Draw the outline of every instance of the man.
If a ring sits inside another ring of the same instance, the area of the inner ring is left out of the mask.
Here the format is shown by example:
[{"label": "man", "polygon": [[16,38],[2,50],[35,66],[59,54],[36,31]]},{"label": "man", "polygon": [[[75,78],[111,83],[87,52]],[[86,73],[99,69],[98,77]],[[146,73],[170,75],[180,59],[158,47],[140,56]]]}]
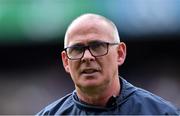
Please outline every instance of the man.
[{"label": "man", "polygon": [[74,20],[68,28],[65,36],[64,49],[61,54],[64,68],[70,74],[73,81],[75,85],[75,91],[69,94],[48,106],[38,113],[38,115],[59,115],[57,114],[66,115],[106,115],[110,114],[117,115],[124,114],[122,115],[133,114],[154,114],[158,115],[173,114],[177,114],[177,109],[168,102],[157,96],[153,94],[142,89],[136,87],[127,82],[126,80],[119,76],[118,71],[118,66],[122,65],[125,59],[126,55],[126,47],[125,43],[121,42],[118,33],[116,26],[109,20],[102,16],[94,14],[84,14]]}]

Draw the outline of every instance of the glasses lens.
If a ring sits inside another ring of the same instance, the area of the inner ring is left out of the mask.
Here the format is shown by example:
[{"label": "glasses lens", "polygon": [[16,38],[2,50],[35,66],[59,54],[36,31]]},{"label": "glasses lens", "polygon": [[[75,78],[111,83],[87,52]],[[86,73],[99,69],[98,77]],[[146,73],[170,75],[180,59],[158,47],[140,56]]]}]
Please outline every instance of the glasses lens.
[{"label": "glasses lens", "polygon": [[107,43],[99,42],[97,43],[91,44],[89,47],[91,52],[93,55],[94,56],[101,56],[106,54],[107,52],[107,45],[108,47]]},{"label": "glasses lens", "polygon": [[71,59],[78,59],[82,57],[84,50],[84,48],[79,46],[73,46],[75,47],[70,47],[66,49],[68,57]]},{"label": "glasses lens", "polygon": [[[85,51],[87,48],[90,52],[92,56],[93,55],[95,57],[99,57],[107,54],[108,52],[108,47],[109,43],[103,42],[95,42],[91,43],[87,46],[78,46],[80,45],[76,46],[67,47],[66,50],[68,58],[72,60],[80,59],[82,58]],[[113,43],[112,45],[114,45]]]}]

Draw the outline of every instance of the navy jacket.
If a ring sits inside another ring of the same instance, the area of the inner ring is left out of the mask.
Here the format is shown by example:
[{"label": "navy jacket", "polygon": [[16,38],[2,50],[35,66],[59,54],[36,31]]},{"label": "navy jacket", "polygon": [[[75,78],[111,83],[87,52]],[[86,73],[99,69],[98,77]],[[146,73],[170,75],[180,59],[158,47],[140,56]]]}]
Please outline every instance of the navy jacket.
[{"label": "navy jacket", "polygon": [[110,115],[108,114],[115,115],[165,115],[174,115],[178,114],[178,112],[176,108],[168,102],[161,98],[147,91],[134,86],[129,83],[124,79],[120,77],[121,87],[121,91],[119,96],[117,97],[111,97],[107,104],[107,107],[101,107],[95,106],[88,104],[79,101],[75,91],[58,100],[46,107],[37,114],[38,115]]}]

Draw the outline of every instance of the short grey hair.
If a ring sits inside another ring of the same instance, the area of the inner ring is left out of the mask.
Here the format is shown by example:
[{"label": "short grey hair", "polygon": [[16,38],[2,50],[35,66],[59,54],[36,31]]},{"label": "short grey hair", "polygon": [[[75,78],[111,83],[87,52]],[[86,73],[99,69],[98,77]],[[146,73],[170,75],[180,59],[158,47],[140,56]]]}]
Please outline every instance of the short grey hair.
[{"label": "short grey hair", "polygon": [[68,34],[70,30],[73,26],[75,24],[81,19],[85,17],[92,17],[97,18],[103,20],[109,24],[113,27],[114,31],[113,30],[114,34],[113,32],[114,38],[116,43],[120,43],[120,39],[117,27],[116,26],[112,21],[103,16],[96,14],[91,13],[87,13],[82,15],[81,15],[72,21],[70,25],[68,27],[65,34],[64,43],[64,48],[67,47],[68,41]]}]

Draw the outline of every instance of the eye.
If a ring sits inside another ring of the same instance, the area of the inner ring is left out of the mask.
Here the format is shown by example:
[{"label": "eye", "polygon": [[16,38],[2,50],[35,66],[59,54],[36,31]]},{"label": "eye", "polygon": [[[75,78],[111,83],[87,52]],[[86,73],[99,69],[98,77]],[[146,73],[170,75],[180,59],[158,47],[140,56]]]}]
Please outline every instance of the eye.
[{"label": "eye", "polygon": [[106,49],[107,44],[102,42],[97,42],[90,45],[91,52],[92,50],[94,53],[98,53],[98,54],[102,52]]},{"label": "eye", "polygon": [[73,54],[82,53],[83,51],[83,47],[81,46],[73,46],[68,48],[68,52],[69,54]]}]

